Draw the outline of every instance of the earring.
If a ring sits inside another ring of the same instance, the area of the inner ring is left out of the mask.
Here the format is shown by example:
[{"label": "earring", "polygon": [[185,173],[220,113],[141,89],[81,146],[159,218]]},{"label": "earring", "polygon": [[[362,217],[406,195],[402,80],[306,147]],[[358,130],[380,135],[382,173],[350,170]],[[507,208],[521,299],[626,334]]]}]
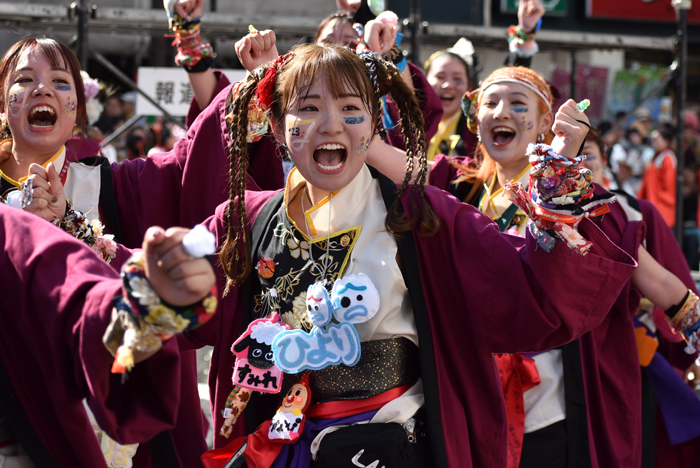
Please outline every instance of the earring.
[{"label": "earring", "polygon": [[545,136],[544,132],[543,134],[542,132],[537,138],[537,142],[540,143],[544,142]]},{"label": "earring", "polygon": [[477,130],[476,137],[477,135],[477,139],[480,143],[482,141],[480,132],[478,131]]}]

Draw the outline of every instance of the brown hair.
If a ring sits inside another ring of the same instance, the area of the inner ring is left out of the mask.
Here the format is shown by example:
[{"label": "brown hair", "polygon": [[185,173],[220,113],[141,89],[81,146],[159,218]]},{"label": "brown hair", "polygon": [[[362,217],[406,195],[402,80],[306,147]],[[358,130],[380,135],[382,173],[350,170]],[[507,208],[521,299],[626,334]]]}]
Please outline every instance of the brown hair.
[{"label": "brown hair", "polygon": [[[48,59],[51,65],[58,68],[65,66],[71,74],[75,83],[76,98],[77,102],[76,124],[83,135],[87,124],[86,102],[83,82],[80,74],[81,66],[75,54],[66,45],[54,40],[43,36],[26,38],[16,43],[8,49],[0,63],[0,102],[4,97],[11,74],[15,71],[18,62],[24,52],[30,53],[37,50],[44,54]],[[0,139],[12,138],[8,123],[0,123]]]},{"label": "brown hair", "polygon": [[[234,118],[231,127],[230,162],[231,191],[229,204],[226,212],[227,222],[227,237],[218,255],[227,278],[227,291],[232,286],[241,284],[251,270],[251,247],[247,238],[245,204],[246,173],[248,168],[247,129],[248,123],[247,110],[260,81],[275,63],[281,63],[276,79],[270,112],[272,119],[279,123],[298,97],[312,86],[315,79],[321,76],[328,80],[328,88],[335,98],[349,89],[358,92],[373,118],[373,128],[376,129],[381,117],[381,108],[363,62],[354,52],[346,48],[330,45],[307,44],[295,47],[290,58],[278,62],[266,64],[253,71],[241,85],[233,99],[230,93],[229,98]],[[433,235],[439,227],[439,221],[423,196],[427,169],[422,113],[414,94],[403,81],[395,66],[377,58],[375,62],[378,82],[381,95],[389,94],[396,103],[399,111],[401,129],[407,151],[406,175],[397,193],[397,198],[388,211],[385,221],[386,229],[393,234],[409,231],[420,223],[421,234]],[[402,211],[400,197],[408,190],[414,169],[414,157],[418,158],[419,165],[411,199],[412,215],[409,220]],[[417,197],[421,205],[419,210]]]},{"label": "brown hair", "polygon": [[351,15],[343,13],[334,13],[323,19],[318,28],[317,29],[314,39],[314,43],[318,43],[322,32],[329,24],[335,20],[337,20],[337,23],[334,27],[334,32],[337,32],[337,28],[344,23],[349,23],[352,27],[353,23],[353,18]]},{"label": "brown hair", "polygon": [[[493,174],[496,167],[495,163],[482,143],[478,143],[473,162],[465,165],[455,161],[451,163],[462,174],[454,183],[466,182],[472,185],[471,189],[464,201],[469,202],[478,194],[483,186]],[[548,84],[541,75],[529,68],[518,66],[516,67],[503,67],[492,72],[482,83],[482,90],[484,85],[501,78],[514,77],[526,80],[538,88],[548,100],[548,103],[538,98],[538,110],[541,116],[550,111],[553,101],[552,93]],[[550,131],[545,138],[545,142],[551,142],[552,136]]]}]

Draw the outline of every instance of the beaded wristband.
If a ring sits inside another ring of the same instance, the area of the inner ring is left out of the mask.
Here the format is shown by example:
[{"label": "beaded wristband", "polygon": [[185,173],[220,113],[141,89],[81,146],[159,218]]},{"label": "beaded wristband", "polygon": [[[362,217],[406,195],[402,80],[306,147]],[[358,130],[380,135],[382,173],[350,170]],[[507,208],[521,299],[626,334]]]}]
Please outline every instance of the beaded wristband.
[{"label": "beaded wristband", "polygon": [[89,222],[82,212],[72,209],[69,203],[66,201],[66,212],[62,220],[53,221],[57,226],[72,236],[88,245],[92,250],[106,262],[110,264],[116,253],[116,244],[113,240],[114,236],[110,234],[104,234],[104,227],[98,219]]},{"label": "beaded wristband", "polygon": [[204,299],[193,305],[182,307],[172,306],[163,301],[151,287],[145,275],[145,254],[139,250],[122,267],[121,272],[123,296],[117,300],[115,305],[116,313],[103,338],[103,344],[116,356],[111,373],[124,373],[132,369],[134,364],[134,351],[147,352],[155,352],[162,346],[162,342],[167,340],[177,333],[196,328],[205,323],[212,317],[217,305],[217,290],[215,285]]}]

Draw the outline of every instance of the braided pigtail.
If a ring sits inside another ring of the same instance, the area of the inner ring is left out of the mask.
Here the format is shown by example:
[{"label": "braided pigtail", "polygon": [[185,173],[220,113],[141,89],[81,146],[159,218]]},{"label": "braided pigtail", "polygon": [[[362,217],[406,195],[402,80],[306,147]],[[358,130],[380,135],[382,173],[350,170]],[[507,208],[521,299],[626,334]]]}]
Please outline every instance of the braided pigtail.
[{"label": "braided pigtail", "polygon": [[[378,59],[377,74],[381,95],[390,95],[398,109],[399,123],[406,147],[406,171],[404,179],[397,192],[397,198],[387,214],[385,225],[387,230],[395,234],[412,230],[420,221],[420,232],[424,235],[434,235],[439,228],[439,220],[424,196],[425,190],[424,186],[428,175],[426,144],[423,115],[414,93],[406,84],[394,65]],[[401,198],[410,187],[412,191],[411,198],[411,205],[412,211],[410,219],[401,210]],[[418,162],[417,173],[415,168],[414,160]],[[415,181],[411,182],[415,171]],[[420,208],[416,203],[420,199]]]},{"label": "braided pigtail", "polygon": [[230,165],[230,202],[226,210],[227,236],[219,252],[219,259],[227,280],[224,295],[228,293],[231,287],[241,285],[251,270],[251,246],[248,241],[245,204],[246,179],[249,164],[247,139],[248,133],[248,110],[259,82],[266,70],[263,65],[248,76],[247,80],[238,86],[237,91],[233,87],[226,101],[226,109],[230,110],[226,118],[229,125],[230,133],[229,157]]}]

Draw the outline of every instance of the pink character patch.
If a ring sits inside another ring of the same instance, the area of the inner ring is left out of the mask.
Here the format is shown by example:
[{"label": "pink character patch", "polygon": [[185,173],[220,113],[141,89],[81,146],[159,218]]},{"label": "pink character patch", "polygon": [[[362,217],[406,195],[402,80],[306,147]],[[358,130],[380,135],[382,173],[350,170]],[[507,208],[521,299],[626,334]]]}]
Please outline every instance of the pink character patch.
[{"label": "pink character patch", "polygon": [[273,339],[280,333],[291,328],[280,320],[279,314],[275,313],[270,318],[258,319],[250,323],[245,333],[233,343],[232,350],[237,359],[233,375],[233,384],[248,389],[264,393],[278,393],[281,388],[283,373],[275,363],[271,346]]}]

